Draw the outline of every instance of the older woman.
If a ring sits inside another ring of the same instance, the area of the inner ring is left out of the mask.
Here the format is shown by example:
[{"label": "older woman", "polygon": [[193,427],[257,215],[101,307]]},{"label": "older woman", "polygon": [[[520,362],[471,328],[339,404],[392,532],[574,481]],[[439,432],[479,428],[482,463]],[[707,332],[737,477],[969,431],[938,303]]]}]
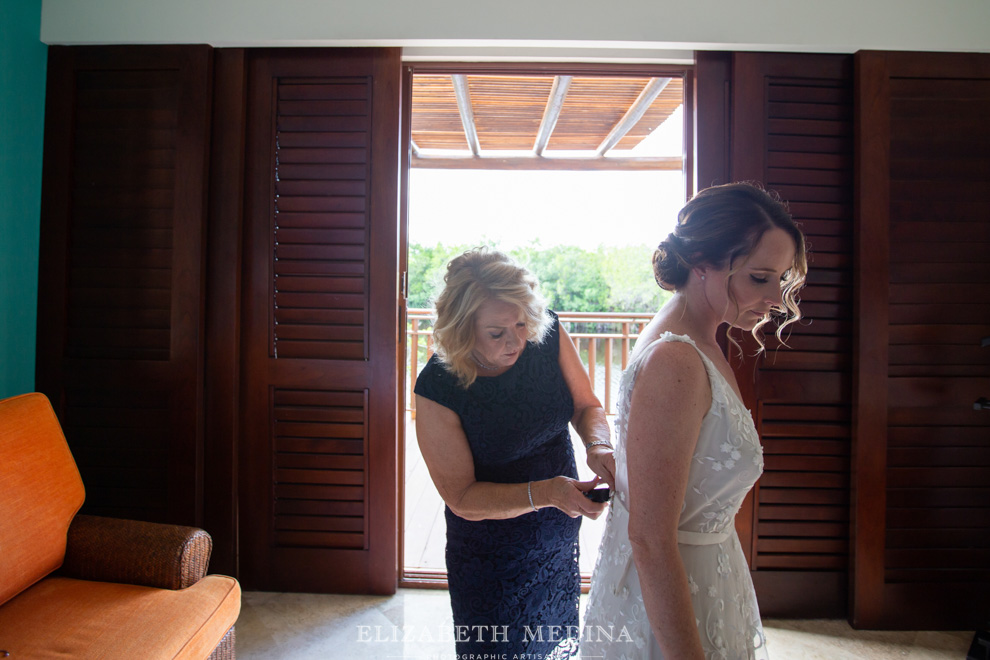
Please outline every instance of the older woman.
[{"label": "older woman", "polygon": [[[444,501],[447,530],[446,561],[458,656],[514,657],[570,657],[577,650],[579,593],[578,536],[581,516],[598,517],[605,508],[584,495],[602,479],[614,485],[614,466],[605,414],[592,389],[572,341],[538,294],[536,280],[502,253],[482,248],[465,253],[449,263],[443,290],[436,301],[435,354],[418,377],[416,430],[420,447],[434,483]],[[568,424],[575,427],[586,448],[588,464],[598,477],[579,482]]]}]

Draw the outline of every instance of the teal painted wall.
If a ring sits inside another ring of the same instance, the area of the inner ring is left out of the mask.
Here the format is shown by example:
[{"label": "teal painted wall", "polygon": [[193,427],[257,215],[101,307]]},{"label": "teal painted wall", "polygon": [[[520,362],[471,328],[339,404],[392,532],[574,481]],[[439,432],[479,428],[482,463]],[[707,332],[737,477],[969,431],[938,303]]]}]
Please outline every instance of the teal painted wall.
[{"label": "teal painted wall", "polygon": [[34,390],[41,184],[47,47],[40,40],[42,0],[3,0],[0,4],[0,398]]}]

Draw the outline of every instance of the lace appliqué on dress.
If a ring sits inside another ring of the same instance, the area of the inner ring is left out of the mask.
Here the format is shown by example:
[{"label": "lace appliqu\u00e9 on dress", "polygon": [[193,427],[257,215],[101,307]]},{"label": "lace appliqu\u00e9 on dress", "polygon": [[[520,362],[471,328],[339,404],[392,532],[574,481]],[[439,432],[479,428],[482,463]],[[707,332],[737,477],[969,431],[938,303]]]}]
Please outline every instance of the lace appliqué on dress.
[{"label": "lace appliqu\u00e9 on dress", "polygon": [[[746,561],[734,529],[734,517],[745,495],[762,472],[763,455],[751,416],[716,367],[698,350],[709,376],[713,401],[704,419],[691,464],[687,489],[678,526],[681,552],[700,636],[707,660],[766,659],[765,642],[754,591]],[[644,357],[653,349],[651,344],[629,366],[621,377],[615,429],[615,454],[619,487],[611,505],[590,591],[582,639],[582,655],[611,659],[658,660],[662,657],[645,612],[639,578],[628,539],[625,438],[631,392]],[[625,630],[629,636],[620,642],[593,638],[598,629]],[[690,338],[666,333],[655,342],[682,341],[698,348]]]}]

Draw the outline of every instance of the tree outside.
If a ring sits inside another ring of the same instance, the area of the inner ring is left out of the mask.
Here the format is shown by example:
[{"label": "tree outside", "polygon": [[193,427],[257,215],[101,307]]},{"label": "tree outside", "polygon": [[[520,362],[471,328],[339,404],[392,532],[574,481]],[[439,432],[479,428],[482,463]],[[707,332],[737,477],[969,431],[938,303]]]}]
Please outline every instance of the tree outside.
[{"label": "tree outside", "polygon": [[[543,246],[538,239],[528,244],[503,251],[535,275],[540,284],[540,290],[552,310],[575,312],[655,312],[669,294],[657,287],[652,270],[653,247],[648,246],[600,246],[596,249],[587,249],[572,245]],[[409,290],[408,307],[413,308],[430,308],[435,295],[441,290],[447,265],[456,256],[479,245],[447,245],[439,243],[432,245],[413,244],[409,246]],[[498,242],[482,241],[490,247],[500,249]]]}]

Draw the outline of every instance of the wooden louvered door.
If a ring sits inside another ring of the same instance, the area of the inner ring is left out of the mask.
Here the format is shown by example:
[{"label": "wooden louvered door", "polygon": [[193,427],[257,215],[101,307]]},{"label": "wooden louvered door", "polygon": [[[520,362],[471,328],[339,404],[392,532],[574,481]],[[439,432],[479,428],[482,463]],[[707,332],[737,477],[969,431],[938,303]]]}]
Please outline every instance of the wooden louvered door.
[{"label": "wooden louvered door", "polygon": [[251,51],[249,64],[246,223],[244,248],[240,510],[241,577],[248,588],[318,592],[393,593],[397,582],[397,419],[396,370],[398,307],[398,200],[400,56],[397,49]]},{"label": "wooden louvered door", "polygon": [[753,338],[741,342],[747,354],[741,363],[734,355],[732,361],[744,398],[754,414],[764,448],[765,469],[739,521],[763,615],[771,616],[843,616],[847,609],[851,402],[852,296],[852,58],[848,56],[735,53],[731,62],[731,180],[756,180],[788,202],[793,216],[805,233],[810,249],[808,284],[801,294],[802,322],[790,326],[784,347],[772,336],[767,337],[765,353],[756,359]]},{"label": "wooden louvered door", "polygon": [[49,49],[39,286],[37,388],[52,400],[87,489],[84,511],[154,521],[200,524],[202,478],[198,448],[203,439],[201,389],[206,178],[210,125],[211,52],[206,46],[156,47],[53,47]]},{"label": "wooden louvered door", "polygon": [[990,347],[980,347],[990,336],[990,95],[990,55],[882,53],[866,52],[856,54],[857,141],[858,325],[854,472],[854,591],[852,621],[857,627],[984,629],[990,615],[990,423],[990,410],[976,410],[973,403],[990,395]]}]

